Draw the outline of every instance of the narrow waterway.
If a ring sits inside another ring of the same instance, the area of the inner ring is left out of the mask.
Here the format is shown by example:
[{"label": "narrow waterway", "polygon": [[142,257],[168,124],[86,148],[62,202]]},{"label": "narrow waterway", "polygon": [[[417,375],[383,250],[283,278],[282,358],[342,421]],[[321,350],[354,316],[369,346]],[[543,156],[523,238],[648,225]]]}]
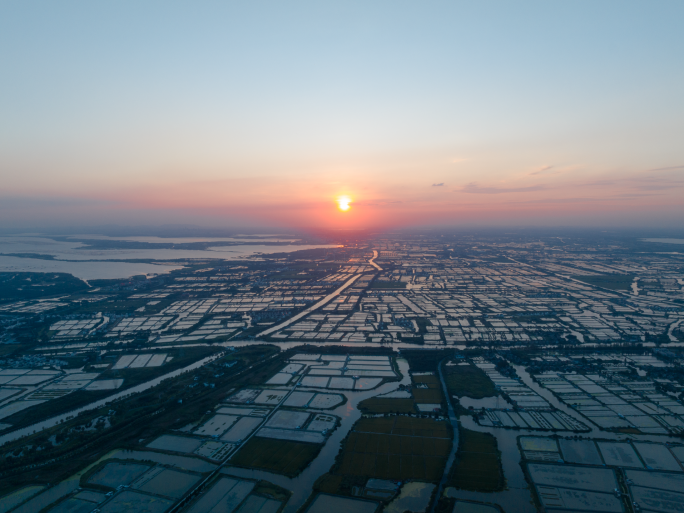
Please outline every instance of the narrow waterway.
[{"label": "narrow waterway", "polygon": [[551,391],[537,384],[523,366],[510,363],[515,370],[523,383],[559,410],[567,414],[576,420],[582,423],[591,429],[590,434],[595,435],[599,434],[601,432],[599,428],[589,421],[575,410],[556,398]]},{"label": "narrow waterway", "polygon": [[488,397],[480,399],[475,399],[465,396],[459,397],[459,404],[466,409],[471,407],[475,410],[479,410],[483,408],[490,409],[500,409],[513,408],[513,405],[507,402],[502,396],[498,395],[494,397]]},{"label": "narrow waterway", "polygon": [[[227,465],[221,472],[225,474],[252,479],[262,479],[292,491],[293,495],[285,506],[283,513],[295,513],[307,500],[317,479],[331,469],[341,448],[341,442],[347,435],[356,421],[361,417],[361,413],[357,408],[358,403],[368,398],[397,389],[399,382],[390,382],[370,391],[345,391],[340,393],[348,399],[346,403],[332,410],[310,410],[316,412],[337,415],[341,420],[341,425],[335,430],[312,463],[301,473],[297,477],[292,478],[266,471],[246,469]],[[408,363],[402,359],[397,359],[397,363],[403,378],[399,384],[410,385],[409,368]],[[299,391],[323,391],[320,389],[298,387]]]},{"label": "narrow waterway", "polygon": [[[616,433],[602,430],[587,419],[578,412],[556,398],[552,392],[536,383],[523,366],[511,364],[515,369],[523,382],[534,391],[547,400],[550,404],[581,422],[592,430],[588,433],[583,433],[582,436],[590,438],[598,438],[614,440],[624,440],[629,439],[642,441],[643,440],[662,443],[666,442],[681,443],[681,440],[667,435],[628,434]],[[574,433],[568,431],[566,436],[574,436]],[[563,436],[564,432],[560,430],[559,435]],[[536,436],[540,436],[538,431]]]},{"label": "narrow waterway", "polygon": [[[532,501],[532,491],[526,480],[521,464],[522,457],[517,445],[517,438],[521,436],[551,436],[555,433],[520,429],[508,429],[500,427],[485,427],[478,424],[468,415],[458,418],[463,427],[475,431],[489,433],[496,437],[498,446],[502,457],[502,465],[506,482],[506,490],[495,493],[480,493],[448,488],[446,492],[446,496],[462,499],[497,504],[507,513],[532,513],[536,511]],[[621,441],[633,440],[640,441],[681,443],[680,439],[669,436],[657,435],[639,435],[615,433],[601,430],[573,409],[561,402],[548,390],[538,385],[522,366],[511,364],[524,383],[554,406],[591,428],[591,432],[582,434],[579,438]],[[557,431],[558,436],[576,437],[576,433],[569,431]]]},{"label": "narrow waterway", "polygon": [[[330,346],[330,342],[318,342],[314,340],[296,340],[284,342],[278,341],[231,340],[226,342],[195,344],[201,346],[242,347],[258,344],[266,344],[276,346],[283,350],[302,346],[321,347]],[[466,350],[468,346],[462,345],[446,346],[448,345],[429,346],[397,342],[365,342],[361,344],[353,343],[335,342],[335,345],[352,348],[365,347],[385,348],[400,352],[403,349],[438,350],[452,349],[458,351]],[[582,343],[582,348],[594,348],[623,350],[624,346],[618,342],[614,344],[593,342]],[[558,351],[558,345],[550,344],[548,345],[535,345],[534,350],[538,351],[549,350]],[[506,345],[506,350],[523,349],[531,349],[529,344]],[[657,347],[684,347],[684,342],[671,342],[657,345]],[[482,350],[499,351],[503,348],[499,345],[486,346],[477,346]],[[642,348],[656,347],[655,342],[639,342]],[[163,349],[170,346],[159,344],[156,348]]]},{"label": "narrow waterway", "polygon": [[450,497],[496,504],[502,507],[506,513],[536,513],[532,500],[532,493],[525,478],[520,462],[520,456],[517,446],[517,437],[523,434],[530,434],[534,436],[539,436],[539,432],[533,432],[484,427],[477,424],[470,416],[464,415],[458,418],[464,428],[480,432],[487,432],[496,437],[498,446],[502,456],[502,466],[506,483],[506,489],[500,492],[492,493],[473,492],[451,488],[447,488],[446,495]]},{"label": "narrow waterway", "polygon": [[673,334],[675,329],[682,323],[682,319],[678,320],[672,324],[670,326],[668,330],[668,336],[671,342],[677,342],[678,340]]},{"label": "narrow waterway", "polygon": [[447,483],[449,474],[454,462],[459,443],[459,430],[458,421],[449,396],[448,388],[444,379],[442,368],[444,361],[441,361],[438,366],[438,372],[442,389],[448,408],[447,415],[453,430],[452,445],[438,488],[437,492],[431,506],[431,513],[434,513],[439,497],[441,497]]}]

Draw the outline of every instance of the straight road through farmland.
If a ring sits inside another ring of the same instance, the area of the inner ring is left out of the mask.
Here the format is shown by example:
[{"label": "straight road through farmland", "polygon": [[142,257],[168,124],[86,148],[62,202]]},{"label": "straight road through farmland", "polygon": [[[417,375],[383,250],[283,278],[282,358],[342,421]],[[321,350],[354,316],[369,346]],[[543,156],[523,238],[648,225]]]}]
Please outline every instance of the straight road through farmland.
[{"label": "straight road through farmland", "polygon": [[239,450],[243,446],[255,435],[262,426],[265,426],[268,421],[297,388],[302,376],[299,376],[293,384],[292,388],[288,392],[263,420],[256,430],[255,428],[250,435],[236,445],[232,450],[229,456],[213,471],[204,479],[181,501],[176,504],[168,513],[174,513],[179,511],[201,492],[204,487],[212,480]]},{"label": "straight road through farmland", "polygon": [[378,252],[375,250],[373,250],[373,257],[369,260],[369,264],[375,267],[378,271],[382,271],[383,269],[377,264],[373,261],[378,257]]},{"label": "straight road through farmland", "polygon": [[306,309],[302,312],[274,327],[268,329],[258,334],[257,337],[266,336],[283,328],[293,323],[312,312],[328,303],[356,281],[361,275],[357,274],[352,277],[339,288],[332,293],[322,299],[314,305]]}]

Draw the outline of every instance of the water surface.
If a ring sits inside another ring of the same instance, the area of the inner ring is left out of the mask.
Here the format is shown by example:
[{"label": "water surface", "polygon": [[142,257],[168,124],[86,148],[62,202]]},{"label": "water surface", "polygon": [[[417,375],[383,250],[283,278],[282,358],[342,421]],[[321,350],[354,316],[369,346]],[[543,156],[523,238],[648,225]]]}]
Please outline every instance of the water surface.
[{"label": "water surface", "polygon": [[684,239],[672,238],[647,238],[643,239],[640,239],[641,241],[646,242],[664,243],[669,244],[680,244],[684,245]]},{"label": "water surface", "polygon": [[[332,410],[322,410],[308,409],[308,411],[332,414],[341,418],[341,424],[332,434],[312,463],[301,473],[293,478],[266,471],[227,466],[221,472],[226,474],[245,478],[266,480],[293,492],[292,496],[285,506],[283,513],[295,513],[309,497],[315,481],[331,469],[340,450],[342,440],[346,437],[354,423],[361,417],[361,413],[357,408],[358,403],[365,399],[396,389],[400,383],[406,385],[410,384],[409,369],[408,363],[404,360],[398,359],[397,364],[403,377],[400,382],[390,382],[370,391],[335,391],[347,397],[346,403]],[[322,390],[306,387],[297,387],[297,390],[316,391]]]},{"label": "water surface", "polygon": [[47,260],[31,258],[23,258],[0,255],[0,272],[37,272],[46,273],[50,272],[70,274],[82,280],[107,279],[124,279],[137,275],[146,275],[166,273],[183,267],[179,265],[162,265],[147,263],[113,262],[80,262],[56,260]]},{"label": "water surface", "polygon": [[[111,240],[177,243],[230,241],[235,242],[249,241],[254,244],[245,244],[210,247],[205,250],[163,249],[116,249],[90,248],[83,243],[72,241],[58,241],[45,237],[33,236],[0,236],[0,272],[57,272],[68,273],[83,280],[102,279],[123,279],[136,275],[160,274],[181,268],[181,264],[168,263],[175,260],[208,259],[226,260],[247,258],[259,254],[286,253],[303,250],[341,247],[336,245],[303,245],[279,244],[265,245],[258,242],[288,242],[296,239],[221,239],[179,238],[167,239],[155,237],[134,237],[112,238],[101,236],[88,236],[92,238]],[[11,254],[27,254],[44,255],[55,260],[9,256]],[[143,263],[112,261],[110,260],[153,260],[158,262]]]},{"label": "water surface", "polygon": [[[229,259],[242,258],[259,253],[275,253],[324,248],[323,249],[341,247],[337,245],[304,245],[282,244],[265,245],[258,243],[267,241],[249,241],[255,244],[242,244],[231,246],[222,246],[210,247],[205,250],[167,249],[121,249],[91,248],[81,242],[57,241],[46,237],[34,236],[0,236],[0,254],[30,253],[51,256],[56,259],[76,261],[91,260],[165,260],[192,259]],[[186,242],[194,242],[191,237]],[[111,240],[124,240],[116,238]],[[183,240],[179,238],[174,240]]]}]

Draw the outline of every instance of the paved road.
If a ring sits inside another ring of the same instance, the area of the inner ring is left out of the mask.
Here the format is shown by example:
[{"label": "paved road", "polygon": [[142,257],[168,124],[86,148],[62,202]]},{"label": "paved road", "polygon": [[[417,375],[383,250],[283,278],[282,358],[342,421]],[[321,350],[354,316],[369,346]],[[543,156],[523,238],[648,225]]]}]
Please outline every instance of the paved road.
[{"label": "paved road", "polygon": [[[279,330],[293,323],[314,311],[320,308],[328,303],[357,280],[362,274],[358,274],[353,276],[339,288],[312,306],[306,309],[302,312],[287,320],[258,334],[257,337],[266,336]],[[373,249],[373,257],[369,260],[369,264],[375,267],[377,270],[382,271],[383,269],[373,261],[378,257],[378,252]]]},{"label": "paved road", "polygon": [[352,277],[339,288],[332,293],[322,299],[317,303],[291,318],[258,334],[257,337],[260,337],[268,335],[289,325],[328,303],[357,280],[362,275],[358,274]]},{"label": "paved road", "polygon": [[293,384],[292,388],[288,392],[263,420],[253,432],[243,440],[234,446],[229,455],[221,464],[204,479],[182,500],[175,505],[168,513],[174,513],[180,510],[198,495],[202,490],[216,475],[220,473],[221,469],[227,465],[232,458],[239,450],[243,446],[258,432],[259,428],[265,426],[268,421],[297,388],[297,386],[302,376],[299,376]]},{"label": "paved road", "polygon": [[373,257],[369,260],[369,264],[375,267],[377,270],[382,271],[383,269],[377,264],[373,261],[378,257],[378,252],[375,250],[373,250]]},{"label": "paved road", "polygon": [[32,425],[5,434],[0,437],[0,446],[18,439],[55,426],[72,418],[77,417],[79,413],[95,409],[136,394],[158,385],[163,381],[167,379],[173,378],[185,372],[192,371],[213,361],[225,355],[224,351],[193,363],[183,368],[175,370],[146,382],[121,391],[107,397],[94,402],[41,421]]}]

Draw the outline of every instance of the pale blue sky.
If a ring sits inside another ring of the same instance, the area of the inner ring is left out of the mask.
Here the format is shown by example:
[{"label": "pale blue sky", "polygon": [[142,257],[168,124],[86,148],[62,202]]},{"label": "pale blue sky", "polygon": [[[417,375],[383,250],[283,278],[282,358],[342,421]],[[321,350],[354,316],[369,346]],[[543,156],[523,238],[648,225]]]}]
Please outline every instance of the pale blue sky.
[{"label": "pale blue sky", "polygon": [[[232,181],[260,177],[289,184],[294,202],[311,201],[310,194],[332,194],[338,180],[345,192],[369,199],[399,198],[405,202],[428,201],[431,190],[416,198],[417,188],[443,182],[456,195],[475,182],[481,189],[536,187],[555,187],[568,176],[586,182],[597,179],[645,178],[647,170],[683,166],[684,84],[684,1],[591,1],[353,2],[133,2],[5,1],[0,4],[0,193],[5,196],[91,198],[108,189],[107,201],[117,201],[129,187],[181,186],[188,182]],[[255,203],[272,201],[246,185],[243,195]],[[684,174],[683,167],[656,176],[674,183]]]}]

